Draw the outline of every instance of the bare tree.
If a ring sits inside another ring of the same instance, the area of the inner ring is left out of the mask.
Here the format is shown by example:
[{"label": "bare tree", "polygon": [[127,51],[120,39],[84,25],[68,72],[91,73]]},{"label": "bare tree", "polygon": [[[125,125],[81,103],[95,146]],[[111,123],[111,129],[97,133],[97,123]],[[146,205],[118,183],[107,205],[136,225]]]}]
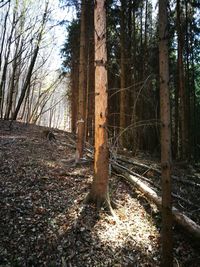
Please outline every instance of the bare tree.
[{"label": "bare tree", "polygon": [[46,2],[45,8],[44,12],[41,26],[37,37],[37,41],[36,46],[34,50],[33,55],[31,59],[29,67],[25,80],[24,84],[22,88],[20,97],[19,98],[17,106],[13,115],[12,120],[16,120],[17,118],[17,116],[23,101],[27,91],[30,84],[31,79],[33,70],[35,65],[39,50],[43,35],[45,26],[47,21],[48,2]]},{"label": "bare tree", "polygon": [[86,1],[82,0],[81,9],[81,22],[80,43],[80,50],[79,71],[79,94],[78,111],[77,132],[77,142],[76,153],[76,157],[75,161],[78,162],[83,155],[84,142],[85,138],[85,108],[86,108],[85,104],[86,100],[85,101],[86,89],[86,63],[85,65],[86,59],[86,32],[85,21]]},{"label": "bare tree", "polygon": [[173,258],[172,235],[172,211],[171,188],[171,135],[170,112],[169,82],[169,72],[168,39],[168,31],[167,14],[167,10],[168,0],[159,0],[159,56],[160,78],[160,107],[161,129],[161,156],[162,178],[162,266],[167,267],[173,266]]},{"label": "bare tree", "polygon": [[5,42],[6,31],[7,27],[5,26],[7,26],[7,22],[10,9],[10,5],[11,5],[10,1],[8,1],[2,6],[0,7],[2,7],[8,3],[9,4],[4,18],[3,29],[1,37],[0,52],[0,71],[1,69],[2,59],[3,49]]},{"label": "bare tree", "polygon": [[[8,38],[6,42],[5,49],[4,61],[2,73],[0,84],[0,109],[1,119],[3,116],[3,108],[5,96],[5,94],[6,78],[8,69],[10,53],[11,53],[11,47],[14,30],[16,26],[17,21],[16,20],[16,13],[14,10],[12,18],[12,24]],[[7,19],[9,13],[10,7],[10,3],[5,17],[4,25],[5,27],[2,38],[1,56],[2,55],[3,49],[5,38],[6,25]],[[1,57],[0,61],[1,59],[2,61],[2,56]]]}]

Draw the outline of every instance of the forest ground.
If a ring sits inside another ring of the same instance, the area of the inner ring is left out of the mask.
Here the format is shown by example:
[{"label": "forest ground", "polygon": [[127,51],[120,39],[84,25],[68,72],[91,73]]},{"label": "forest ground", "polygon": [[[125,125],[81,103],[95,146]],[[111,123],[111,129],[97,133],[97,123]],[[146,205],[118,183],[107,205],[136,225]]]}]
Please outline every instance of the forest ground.
[{"label": "forest ground", "polygon": [[[13,124],[12,130],[9,130],[9,124],[5,121],[0,121],[0,267],[17,266],[60,266],[64,267],[105,266],[150,266],[155,267],[160,265],[160,236],[161,218],[157,207],[146,199],[142,194],[119,177],[113,175],[110,180],[110,196],[119,204],[115,211],[120,221],[116,221],[102,210],[97,214],[95,207],[81,205],[91,185],[93,174],[93,167],[91,163],[75,166],[71,161],[74,157],[74,149],[67,146],[69,133],[57,130],[54,131],[57,141],[51,142],[45,139],[42,133],[43,127],[28,125],[17,122]],[[178,227],[174,226],[174,266],[200,267],[200,255],[197,244]],[[199,188],[180,185],[174,181],[176,187],[184,191],[184,198],[194,202],[199,200]],[[184,166],[184,168],[176,167],[176,175],[191,175],[191,171],[196,174],[200,173],[199,164]],[[191,214],[198,224],[200,220],[200,214],[199,209],[195,207],[199,202],[193,208]],[[145,158],[145,154],[137,160],[148,162],[155,159]],[[179,198],[174,205],[184,208],[185,203],[181,203]]]}]

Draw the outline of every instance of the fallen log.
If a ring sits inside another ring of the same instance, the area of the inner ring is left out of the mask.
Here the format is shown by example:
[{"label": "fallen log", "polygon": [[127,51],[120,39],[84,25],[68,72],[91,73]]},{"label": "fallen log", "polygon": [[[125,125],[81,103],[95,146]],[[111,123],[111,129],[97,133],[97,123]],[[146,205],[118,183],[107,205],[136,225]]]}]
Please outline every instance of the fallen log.
[{"label": "fallen log", "polygon": [[[132,184],[140,191],[150,200],[154,202],[158,207],[161,211],[162,205],[162,199],[155,191],[150,188],[137,177],[127,173],[124,173],[122,169],[118,166],[113,163],[112,166],[114,170],[122,175],[126,180]],[[182,227],[196,239],[200,240],[200,226],[188,217],[179,211],[174,207],[173,206],[172,211],[173,218],[176,223]]]},{"label": "fallen log", "polygon": [[[123,170],[131,175],[138,177],[140,180],[145,181],[149,183],[151,185],[156,189],[160,191],[161,189],[159,185],[155,184],[156,183],[147,178],[142,175],[140,175],[127,168],[123,166],[117,162],[115,161],[111,161],[111,163],[114,162],[114,164]],[[187,204],[188,205],[189,205],[194,208],[198,208],[199,206],[186,199],[185,199],[182,197],[177,195],[172,192],[173,199],[174,198],[175,198]]]},{"label": "fallen log", "polygon": [[[129,159],[124,156],[118,155],[117,154],[116,159],[121,161],[125,163],[131,164],[139,167],[146,168],[147,170],[151,170],[156,172],[159,175],[161,175],[161,170],[150,165],[149,167],[148,165]],[[185,184],[196,187],[200,187],[200,184],[192,181],[182,179],[174,175],[171,176],[173,180],[175,180],[180,183]]]},{"label": "fallen log", "polygon": [[124,166],[120,165],[118,162],[111,160],[110,162],[112,163],[110,164],[118,167],[122,170],[123,170],[128,173],[141,179],[142,180],[146,181],[147,182],[153,186],[157,188],[160,188],[156,185],[155,184],[155,183],[149,179],[143,176],[136,173],[129,169]]}]

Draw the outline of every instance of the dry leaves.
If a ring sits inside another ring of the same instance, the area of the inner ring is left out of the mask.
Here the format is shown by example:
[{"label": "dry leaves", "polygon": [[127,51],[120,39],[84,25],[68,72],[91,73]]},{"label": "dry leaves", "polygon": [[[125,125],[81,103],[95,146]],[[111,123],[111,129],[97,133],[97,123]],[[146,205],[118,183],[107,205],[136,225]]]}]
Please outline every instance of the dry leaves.
[{"label": "dry leaves", "polygon": [[[0,121],[0,234],[0,266],[59,266],[63,267],[94,266],[151,266],[155,267],[160,265],[160,216],[156,207],[145,199],[138,192],[134,192],[130,187],[115,177],[111,177],[110,192],[111,196],[117,203],[116,214],[119,218],[118,222],[101,210],[98,214],[93,206],[83,206],[82,203],[90,187],[93,171],[91,166],[86,165],[75,167],[70,161],[74,156],[74,150],[67,147],[67,133],[60,131],[55,131],[58,141],[55,145],[40,137],[41,127],[16,123],[12,131],[7,131],[8,127],[5,121]],[[179,235],[175,235],[175,243],[174,254],[180,266],[198,266],[198,253],[187,240],[183,240]]]}]

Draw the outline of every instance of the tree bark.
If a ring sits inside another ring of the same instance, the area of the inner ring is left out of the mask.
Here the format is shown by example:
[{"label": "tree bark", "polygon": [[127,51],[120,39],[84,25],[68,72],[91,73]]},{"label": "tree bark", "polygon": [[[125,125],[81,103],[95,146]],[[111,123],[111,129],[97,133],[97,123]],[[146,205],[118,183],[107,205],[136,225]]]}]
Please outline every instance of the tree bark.
[{"label": "tree bark", "polygon": [[89,7],[91,11],[90,10],[89,21],[89,66],[89,82],[88,86],[89,90],[88,103],[88,118],[87,122],[88,126],[88,139],[93,146],[94,144],[94,86],[94,80],[95,75],[94,64],[94,11],[93,13],[94,7],[94,3],[89,1]]},{"label": "tree bark", "polygon": [[[7,72],[8,72],[9,58],[11,51],[11,47],[14,30],[16,26],[16,14],[14,11],[12,18],[12,24],[10,32],[6,45],[4,61],[4,65],[3,67],[1,79],[0,86],[0,117],[3,118],[4,108],[5,88]],[[10,6],[10,4],[9,2],[9,7],[6,15],[5,24],[7,20],[7,16],[9,15]],[[5,37],[5,31],[3,34],[2,46],[1,49],[3,49],[3,44]],[[4,24],[5,27],[4,32],[6,29],[6,25]],[[0,69],[1,67],[1,62],[0,64]],[[0,54],[1,58],[2,57],[2,55],[1,56]],[[2,54],[3,50],[1,53]],[[1,59],[0,57],[0,61]]]},{"label": "tree bark", "polygon": [[79,71],[79,94],[78,111],[77,132],[77,141],[76,154],[75,161],[77,164],[82,157],[83,157],[83,153],[85,138],[85,107],[86,98],[85,100],[86,94],[86,43],[86,35],[85,37],[86,31],[85,23],[86,9],[86,1],[82,0],[81,9],[81,21],[80,42],[80,50]]},{"label": "tree bark", "polygon": [[125,147],[126,145],[126,135],[125,131],[126,125],[126,104],[127,106],[126,97],[126,79],[125,60],[125,14],[125,1],[123,0],[121,0],[121,13],[120,20],[121,18],[120,25],[120,48],[121,52],[120,67],[121,70],[120,75],[120,119],[120,143],[122,147]]},{"label": "tree bark", "polygon": [[79,98],[78,96],[78,92],[79,76],[79,72],[77,62],[75,59],[72,59],[73,63],[72,61],[71,81],[71,116],[71,129],[72,133],[76,134],[76,124],[78,116],[78,110],[77,103]]},{"label": "tree bark", "polygon": [[107,63],[106,33],[106,19],[105,0],[97,0],[95,6],[94,16],[95,34],[95,148],[94,171],[94,177],[91,189],[86,200],[95,203],[97,206],[97,208],[104,206],[110,210],[108,211],[112,211],[109,198],[108,186],[109,172],[109,152],[108,145],[107,122],[107,108],[108,102],[107,79],[107,71],[106,67]]},{"label": "tree bark", "polygon": [[179,109],[180,127],[180,148],[181,158],[186,158],[186,142],[187,144],[186,135],[186,107],[185,105],[186,101],[185,86],[184,82],[185,82],[184,76],[183,57],[183,43],[184,39],[181,24],[181,13],[180,0],[177,0],[177,8],[176,6],[177,12],[177,25],[178,45],[178,86],[180,101]]},{"label": "tree bark", "polygon": [[[17,76],[17,70],[19,67],[19,59],[18,57],[20,41],[20,37],[19,35],[16,39],[15,50],[14,58],[12,66],[12,72],[11,81],[7,98],[7,103],[5,112],[4,119],[8,120],[10,116],[11,111],[13,106],[13,96],[15,89],[16,86],[17,88],[16,82],[18,77]],[[23,48],[21,47],[20,47],[21,50]]]},{"label": "tree bark", "polygon": [[161,130],[161,164],[162,186],[162,266],[168,267],[173,266],[173,257],[172,234],[172,210],[171,187],[171,135],[170,112],[170,107],[169,84],[169,72],[168,39],[168,33],[167,29],[168,25],[167,18],[167,10],[168,0],[159,0],[159,56],[160,78],[160,108]]},{"label": "tree bark", "polygon": [[6,12],[4,20],[3,31],[1,35],[1,39],[0,50],[0,69],[1,71],[2,58],[3,50],[5,43],[6,32],[7,28],[6,25],[7,27],[7,22],[10,9],[11,3],[11,1],[9,0],[6,4],[8,3],[8,5],[9,3],[8,8]]},{"label": "tree bark", "polygon": [[71,99],[71,127],[72,133],[74,133],[75,134],[77,129],[76,124],[77,120],[78,112],[77,102],[79,102],[78,90],[79,78],[79,72],[78,67],[77,60],[73,58],[72,61],[73,61],[72,63],[71,80],[71,92],[72,90]]}]

